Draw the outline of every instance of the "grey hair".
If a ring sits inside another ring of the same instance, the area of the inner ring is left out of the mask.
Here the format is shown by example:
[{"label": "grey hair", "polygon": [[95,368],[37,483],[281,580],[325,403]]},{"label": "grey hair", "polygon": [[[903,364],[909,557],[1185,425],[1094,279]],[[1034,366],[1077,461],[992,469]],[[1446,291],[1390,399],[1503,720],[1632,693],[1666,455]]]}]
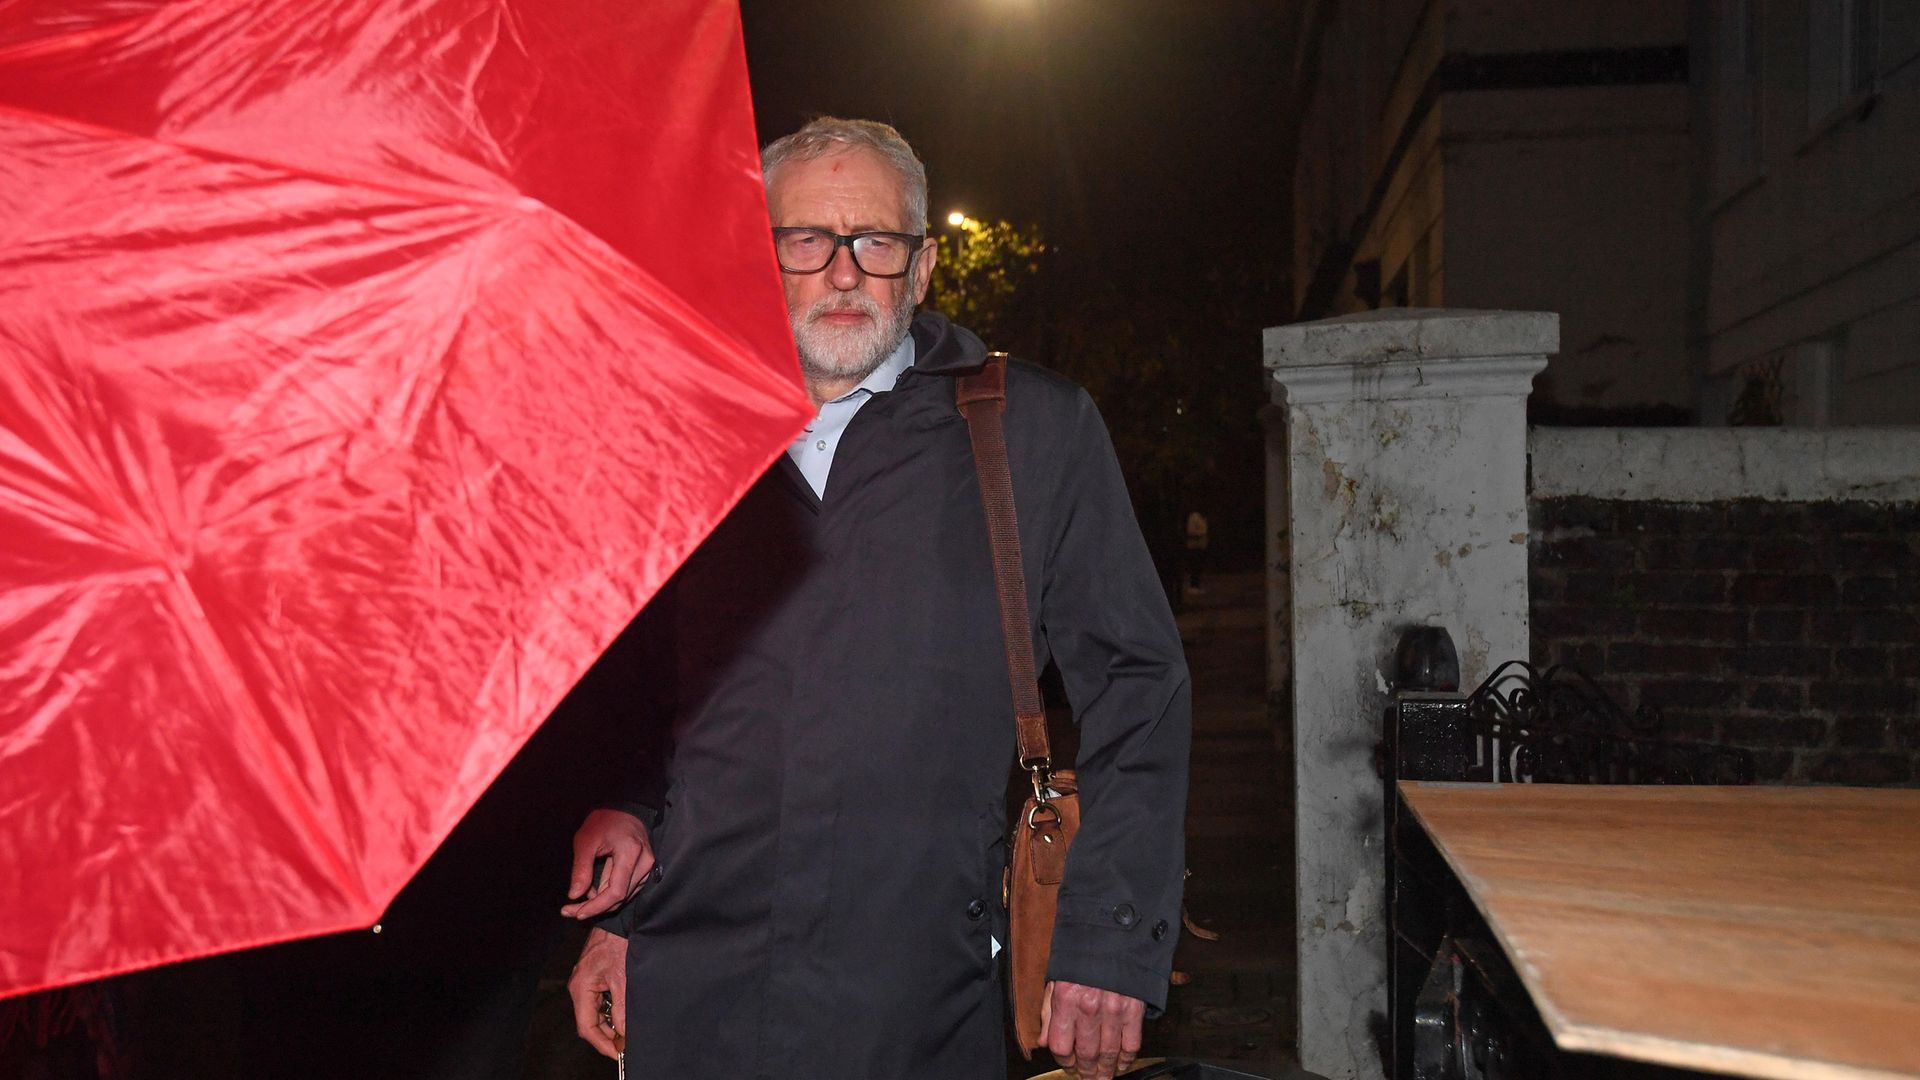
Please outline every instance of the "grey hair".
[{"label": "grey hair", "polygon": [[881,122],[823,116],[813,119],[798,130],[768,144],[761,151],[762,172],[769,186],[776,168],[788,162],[814,160],[858,149],[872,150],[884,158],[904,181],[908,227],[925,234],[927,228],[928,183],[925,167],[912,148],[896,129]]}]

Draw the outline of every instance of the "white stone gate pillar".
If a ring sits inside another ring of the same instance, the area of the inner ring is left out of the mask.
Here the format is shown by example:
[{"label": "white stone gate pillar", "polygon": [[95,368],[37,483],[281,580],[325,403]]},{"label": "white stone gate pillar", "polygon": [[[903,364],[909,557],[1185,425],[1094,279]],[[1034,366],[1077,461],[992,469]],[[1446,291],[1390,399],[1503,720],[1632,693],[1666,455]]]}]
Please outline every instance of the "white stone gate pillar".
[{"label": "white stone gate pillar", "polygon": [[1387,1012],[1382,783],[1375,765],[1395,641],[1407,625],[1447,627],[1460,653],[1462,689],[1470,689],[1499,662],[1528,657],[1526,455],[1525,401],[1534,378],[1558,346],[1558,316],[1554,313],[1391,309],[1265,330],[1264,346],[1274,403],[1285,409],[1285,451],[1268,456],[1287,476],[1268,490],[1284,492],[1290,557],[1288,618],[1291,628],[1295,781],[1299,1040],[1303,1067],[1337,1080],[1376,1080],[1384,1075],[1378,1041]]}]

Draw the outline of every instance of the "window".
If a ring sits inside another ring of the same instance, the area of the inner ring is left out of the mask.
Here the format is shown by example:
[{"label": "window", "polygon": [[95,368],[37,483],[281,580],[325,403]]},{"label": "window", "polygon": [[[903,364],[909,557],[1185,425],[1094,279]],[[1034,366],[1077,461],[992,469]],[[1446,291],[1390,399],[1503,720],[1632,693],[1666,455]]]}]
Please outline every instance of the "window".
[{"label": "window", "polygon": [[1826,124],[1835,112],[1875,88],[1880,24],[1880,0],[1810,0],[1807,75],[1808,122],[1813,128]]},{"label": "window", "polygon": [[1920,4],[1905,0],[1882,6],[1878,31],[1880,57],[1878,74],[1884,87],[1901,78],[1912,79],[1911,67],[1920,57]]},{"label": "window", "polygon": [[1873,89],[1877,66],[1879,0],[1850,0],[1846,5],[1846,38],[1844,44],[1846,62],[1842,77],[1842,84],[1849,98]]},{"label": "window", "polygon": [[1713,163],[1715,189],[1724,195],[1751,179],[1761,158],[1759,98],[1760,84],[1757,0],[1714,0],[1714,38],[1712,44]]}]

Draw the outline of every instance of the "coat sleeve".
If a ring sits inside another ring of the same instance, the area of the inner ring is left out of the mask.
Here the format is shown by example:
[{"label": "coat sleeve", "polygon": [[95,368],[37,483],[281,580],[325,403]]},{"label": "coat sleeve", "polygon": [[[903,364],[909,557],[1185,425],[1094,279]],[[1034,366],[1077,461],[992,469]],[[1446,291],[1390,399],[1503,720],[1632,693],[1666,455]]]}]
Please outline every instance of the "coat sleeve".
[{"label": "coat sleeve", "polygon": [[[674,707],[672,629],[675,591],[670,581],[609,647],[574,693],[589,693],[602,720],[602,737],[595,760],[581,763],[580,779],[592,778],[590,784],[600,792],[599,807],[627,812],[642,820],[650,831],[659,827],[665,792],[665,765],[671,751],[671,721]],[[593,921],[596,927],[625,936],[627,904]]]},{"label": "coat sleeve", "polygon": [[1142,999],[1155,1014],[1163,1008],[1180,926],[1191,711],[1190,681],[1173,616],[1132,510],[1111,440],[1090,398],[1078,391],[1055,502],[1059,518],[1042,575],[1040,620],[1045,646],[1057,663],[1081,733],[1077,770],[1083,820],[1068,855],[1047,977],[1106,989]]}]

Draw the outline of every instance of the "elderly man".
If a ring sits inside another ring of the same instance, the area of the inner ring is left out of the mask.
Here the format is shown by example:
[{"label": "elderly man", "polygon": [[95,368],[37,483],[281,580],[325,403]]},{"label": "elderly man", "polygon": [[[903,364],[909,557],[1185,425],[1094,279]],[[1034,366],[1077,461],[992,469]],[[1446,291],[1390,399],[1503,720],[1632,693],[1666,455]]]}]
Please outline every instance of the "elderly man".
[{"label": "elderly man", "polygon": [[[955,408],[955,378],[984,364],[983,343],[936,313],[913,314],[928,288],[937,248],[926,236],[926,171],[899,134],[883,124],[822,118],[765,148],[762,165],[793,331],[818,418],[692,557],[648,615],[658,627],[640,636],[659,656],[649,683],[672,734],[638,801],[592,814],[576,835],[572,916],[598,919],[570,983],[582,1036],[609,1054],[617,1031],[642,1076],[981,1080],[1005,1069],[1002,876],[1007,832],[1005,800],[1015,733],[987,532],[965,420]],[[1005,423],[1038,662],[1056,661],[1081,731],[1078,767],[1084,822],[1070,854],[1052,943],[1047,1048],[1084,1077],[1110,1077],[1133,1061],[1145,1012],[1162,1006],[1179,922],[1191,695],[1176,630],[1135,521],[1106,431],[1086,393],[1054,374],[1016,362],[1008,373]],[[611,1024],[598,1016],[602,991],[615,999]]]}]

